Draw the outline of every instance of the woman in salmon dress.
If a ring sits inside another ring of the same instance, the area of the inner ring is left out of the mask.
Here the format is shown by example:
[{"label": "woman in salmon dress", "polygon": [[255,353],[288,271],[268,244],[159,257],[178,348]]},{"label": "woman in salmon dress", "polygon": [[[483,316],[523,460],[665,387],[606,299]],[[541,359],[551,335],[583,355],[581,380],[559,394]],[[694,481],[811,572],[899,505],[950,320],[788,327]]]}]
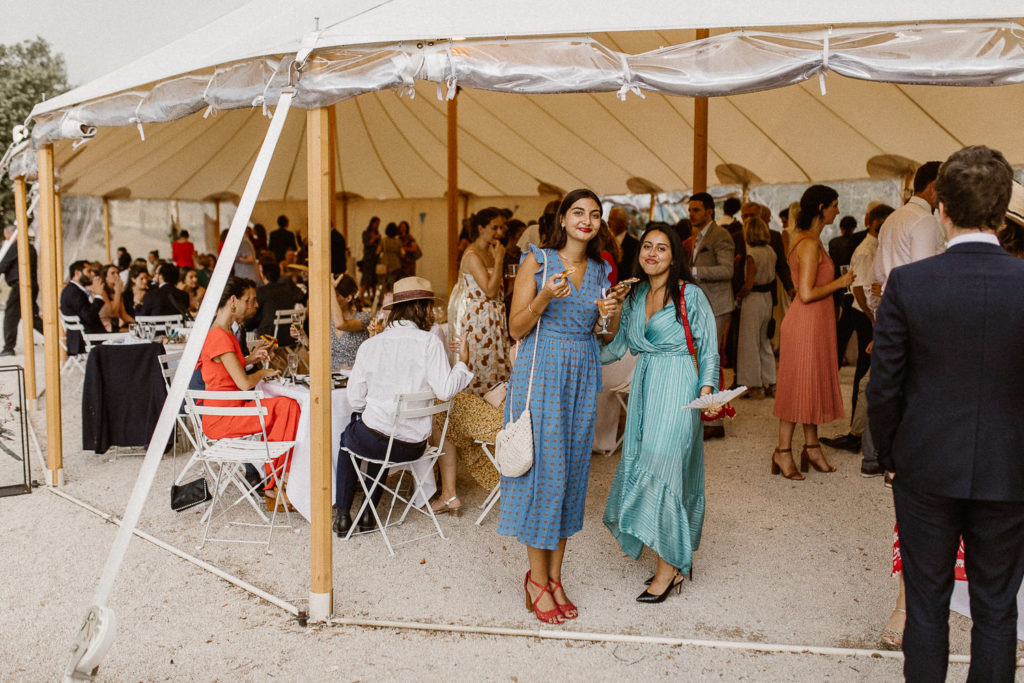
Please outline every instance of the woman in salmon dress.
[{"label": "woman in salmon dress", "polygon": [[[797,293],[782,323],[778,374],[774,415],[780,419],[778,445],[772,455],[770,470],[772,474],[781,474],[788,479],[802,480],[810,465],[822,472],[836,471],[825,459],[818,441],[817,426],[844,417],[838,372],[835,317],[831,293],[852,284],[853,273],[849,272],[833,280],[834,264],[819,240],[822,229],[833,222],[839,211],[837,191],[824,185],[812,185],[802,195],[793,241],[787,258],[797,284]],[[803,425],[804,441],[799,472],[792,457],[791,443],[796,423]]]},{"label": "woman in salmon dress", "polygon": [[[250,281],[242,278],[230,277],[225,285],[214,322],[204,342],[200,358],[200,367],[206,391],[249,391],[262,380],[277,376],[278,370],[262,369],[246,374],[245,363],[259,360],[261,352],[266,358],[266,350],[256,350],[248,359],[243,356],[239,342],[232,329],[233,322],[242,325],[255,299],[255,285]],[[267,441],[291,441],[295,439],[300,413],[299,403],[289,397],[268,397],[259,401],[268,412],[264,419]],[[203,415],[203,431],[211,439],[240,437],[261,432],[257,416],[227,416]],[[276,499],[276,481],[268,464],[265,473],[270,476],[266,485],[266,496]],[[225,401],[210,402],[219,406],[240,406],[254,405],[252,401]],[[274,469],[279,468],[287,453],[275,460]]]}]

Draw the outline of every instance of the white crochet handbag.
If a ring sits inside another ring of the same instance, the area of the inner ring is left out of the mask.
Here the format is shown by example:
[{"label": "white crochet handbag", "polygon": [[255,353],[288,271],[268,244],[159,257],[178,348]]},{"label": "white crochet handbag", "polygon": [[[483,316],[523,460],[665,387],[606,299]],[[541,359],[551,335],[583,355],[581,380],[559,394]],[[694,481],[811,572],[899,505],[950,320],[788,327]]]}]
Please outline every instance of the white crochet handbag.
[{"label": "white crochet handbag", "polygon": [[[533,445],[533,433],[530,406],[537,348],[539,345],[540,319],[536,324],[535,340],[531,365],[526,402],[523,410],[518,419],[511,421],[498,432],[495,438],[495,458],[500,474],[507,477],[520,477],[529,471],[532,466],[534,454]],[[547,281],[547,257],[545,252],[542,283]]]}]

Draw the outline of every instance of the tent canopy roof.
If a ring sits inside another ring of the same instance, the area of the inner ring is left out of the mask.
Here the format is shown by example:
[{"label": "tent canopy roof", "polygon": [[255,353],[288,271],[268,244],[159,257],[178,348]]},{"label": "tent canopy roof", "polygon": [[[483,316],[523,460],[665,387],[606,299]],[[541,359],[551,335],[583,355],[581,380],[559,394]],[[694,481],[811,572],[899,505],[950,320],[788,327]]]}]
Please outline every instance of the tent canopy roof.
[{"label": "tent canopy roof", "polygon": [[255,0],[214,20],[200,29],[102,77],[36,106],[33,116],[166,79],[253,57],[294,54],[304,47],[317,48],[395,43],[404,41],[572,35],[639,31],[658,32],[682,29],[745,27],[798,27],[1004,19],[1022,16],[1019,0],[923,1],[860,0],[855,3],[795,3],[777,0],[754,3],[708,3],[696,0],[659,0],[628,4],[615,0],[522,0],[518,2],[489,2],[478,0],[446,0],[441,7],[432,0],[357,0],[341,3],[318,0]]},{"label": "tent canopy roof", "polygon": [[[452,0],[441,14],[421,0],[337,4],[306,0],[286,4],[257,0],[132,64],[36,107],[36,143],[55,142],[64,192],[97,195],[127,187],[135,198],[203,199],[217,192],[240,192],[268,124],[260,104],[272,104],[293,75],[293,55],[303,49],[316,50],[296,82],[298,106],[337,104],[336,159],[340,190],[369,198],[438,197],[445,192],[446,105],[439,97],[459,86],[459,186],[478,197],[534,195],[540,182],[563,187],[587,186],[606,194],[623,193],[631,177],[641,177],[666,190],[691,188],[693,106],[687,96],[710,96],[709,169],[736,164],[767,183],[864,178],[871,158],[893,154],[919,162],[943,157],[965,144],[983,142],[1002,150],[1013,163],[1024,164],[1024,142],[1013,128],[1024,99],[1024,30],[1015,22],[881,28],[876,21],[991,19],[1019,11],[1016,1],[990,0],[969,4],[865,1],[837,9],[776,3],[699,7],[694,1],[645,3],[628,9],[620,3],[486,3]],[[305,198],[304,119],[291,116],[262,193],[268,200]],[[696,43],[690,17],[701,17],[700,26],[861,24],[834,30],[724,33]],[[99,126],[97,136],[80,147],[68,140],[83,126]],[[828,77],[826,96],[811,77],[830,71],[850,78]],[[515,27],[493,40],[494,26]],[[952,85],[1003,85],[996,89]]]}]

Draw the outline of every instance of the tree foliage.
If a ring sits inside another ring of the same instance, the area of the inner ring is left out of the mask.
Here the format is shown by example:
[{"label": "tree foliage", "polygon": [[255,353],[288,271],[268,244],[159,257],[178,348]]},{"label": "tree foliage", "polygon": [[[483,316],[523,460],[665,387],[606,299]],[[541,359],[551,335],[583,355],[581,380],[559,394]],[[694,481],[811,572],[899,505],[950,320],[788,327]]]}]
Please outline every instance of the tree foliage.
[{"label": "tree foliage", "polygon": [[[39,36],[35,39],[11,45],[0,44],[0,156],[12,142],[12,130],[16,125],[23,124],[34,106],[45,98],[51,98],[69,89],[64,56],[53,52],[49,43]],[[10,223],[14,222],[14,204],[12,184],[5,173],[0,181],[0,223]]]}]

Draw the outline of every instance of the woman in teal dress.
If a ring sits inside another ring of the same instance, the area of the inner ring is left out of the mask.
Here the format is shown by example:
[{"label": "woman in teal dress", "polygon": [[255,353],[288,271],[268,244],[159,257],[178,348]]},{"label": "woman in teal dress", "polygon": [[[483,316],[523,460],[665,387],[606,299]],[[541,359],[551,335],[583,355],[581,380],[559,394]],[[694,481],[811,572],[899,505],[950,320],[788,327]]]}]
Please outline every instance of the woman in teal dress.
[{"label": "woman in teal dress", "polygon": [[[646,545],[658,555],[657,567],[648,588],[636,599],[641,602],[661,602],[692,568],[692,553],[699,547],[705,507],[703,441],[699,412],[681,409],[699,396],[712,393],[717,383],[719,368],[715,319],[704,293],[695,285],[686,283],[685,258],[676,232],[664,224],[653,224],[642,236],[639,254],[640,280],[623,303],[619,329],[613,341],[602,349],[602,362],[609,363],[622,357],[628,349],[638,355],[631,388],[621,458],[612,485],[603,520],[624,551],[636,560]],[[691,349],[696,350],[700,371],[696,370]],[[692,340],[688,342],[684,318],[688,321]]]}]

